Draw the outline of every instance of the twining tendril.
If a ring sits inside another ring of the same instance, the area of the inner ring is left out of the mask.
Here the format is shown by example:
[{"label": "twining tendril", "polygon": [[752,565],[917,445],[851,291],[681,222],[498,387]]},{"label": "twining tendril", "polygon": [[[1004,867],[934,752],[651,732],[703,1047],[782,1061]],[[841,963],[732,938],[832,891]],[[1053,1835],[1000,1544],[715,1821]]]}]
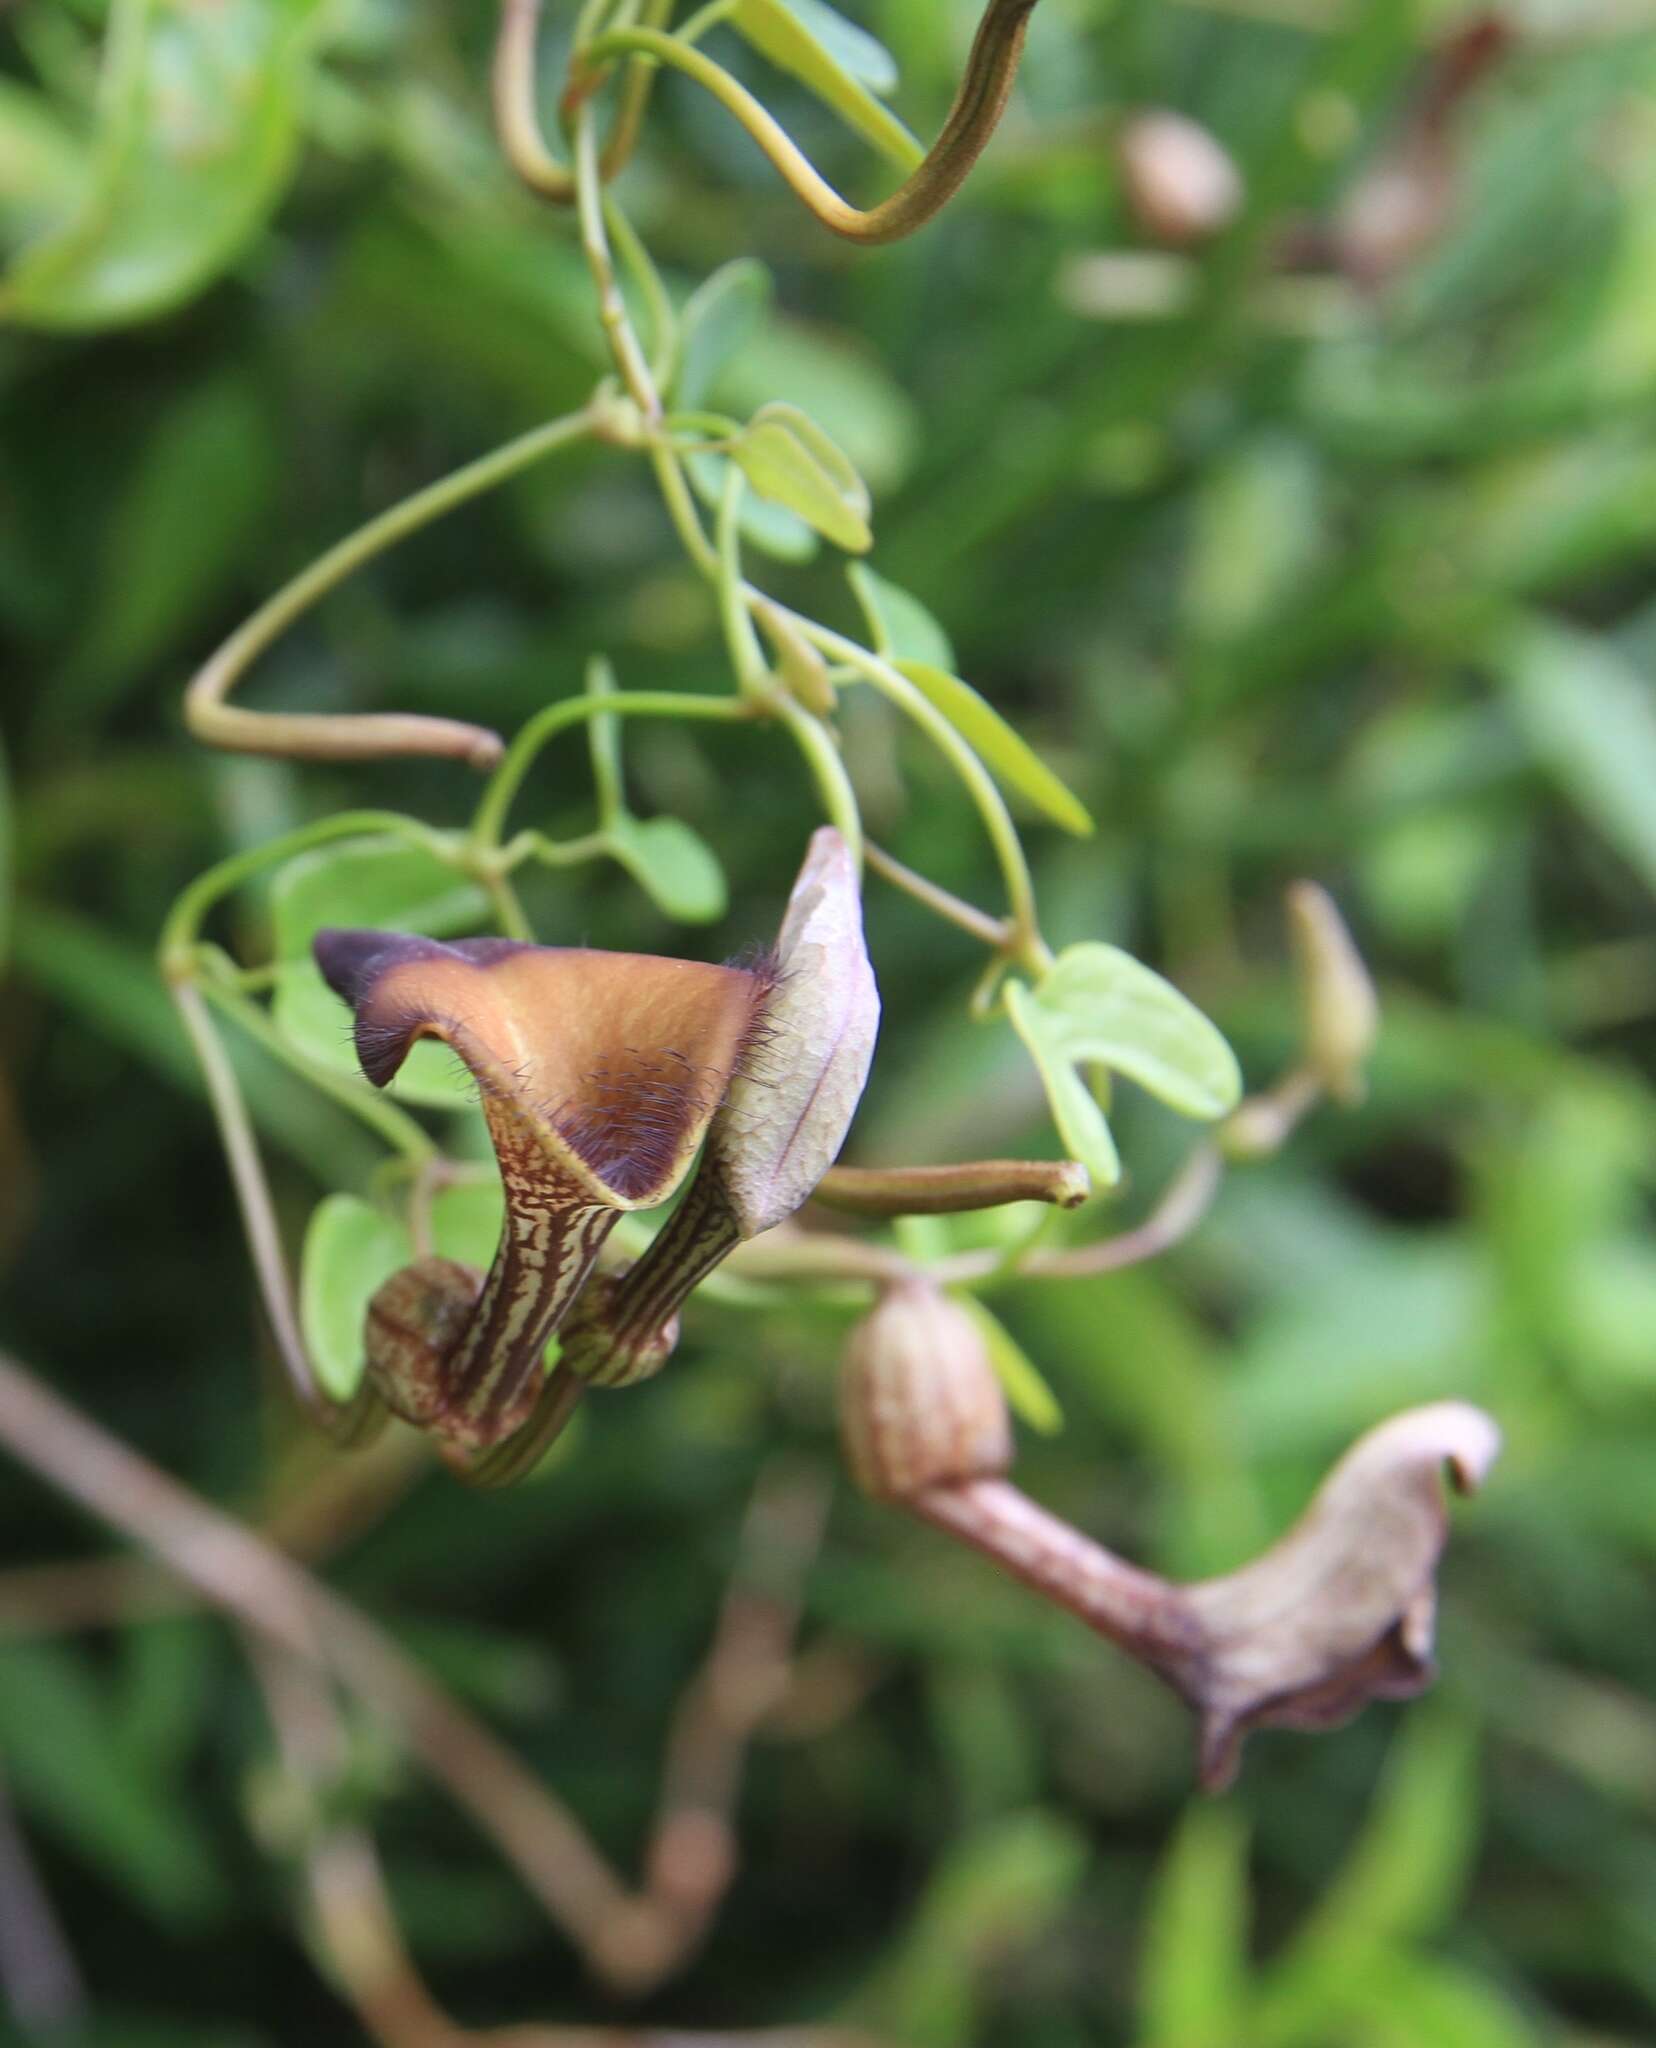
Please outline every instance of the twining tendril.
[{"label": "twining tendril", "polygon": [[[560,160],[547,141],[536,111],[536,55],[543,0],[503,0],[491,81],[496,136],[506,160],[522,182],[539,195],[560,204],[572,205],[578,195],[574,171]],[[624,168],[635,146],[657,67],[641,60],[627,67],[614,122],[600,154],[600,169],[606,183]],[[648,0],[642,11],[642,26],[663,30],[671,14],[673,0]]]},{"label": "twining tendril", "polygon": [[818,172],[767,109],[729,73],[681,38],[654,27],[617,28],[599,35],[580,53],[570,86],[570,99],[585,97],[601,83],[604,67],[621,57],[646,58],[679,70],[712,94],[738,120],[807,209],[835,234],[864,245],[899,241],[931,220],[952,198],[984,150],[1000,120],[1019,65],[1029,18],[1038,0],[988,0],[955,101],[936,143],[893,195],[866,211],[849,204]]}]

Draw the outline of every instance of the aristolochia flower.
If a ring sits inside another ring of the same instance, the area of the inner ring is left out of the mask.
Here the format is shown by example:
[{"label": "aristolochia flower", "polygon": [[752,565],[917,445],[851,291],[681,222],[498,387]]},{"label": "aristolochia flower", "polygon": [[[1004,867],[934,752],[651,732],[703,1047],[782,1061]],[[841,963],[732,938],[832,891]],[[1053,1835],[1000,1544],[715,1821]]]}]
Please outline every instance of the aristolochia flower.
[{"label": "aristolochia flower", "polygon": [[543,1349],[590,1273],[604,1239],[621,1213],[660,1204],[677,1189],[759,1028],[775,977],[769,966],[714,966],[663,958],[481,939],[452,944],[370,930],[318,933],[314,951],[324,976],[354,1011],[356,1048],[364,1074],[378,1086],[391,1081],[417,1039],[434,1037],[451,1045],[477,1082],[506,1193],[506,1218],[494,1265],[480,1288],[454,1261],[427,1259],[387,1283],[371,1312],[370,1373],[393,1410],[470,1450],[492,1445],[522,1423],[540,1393]]}]

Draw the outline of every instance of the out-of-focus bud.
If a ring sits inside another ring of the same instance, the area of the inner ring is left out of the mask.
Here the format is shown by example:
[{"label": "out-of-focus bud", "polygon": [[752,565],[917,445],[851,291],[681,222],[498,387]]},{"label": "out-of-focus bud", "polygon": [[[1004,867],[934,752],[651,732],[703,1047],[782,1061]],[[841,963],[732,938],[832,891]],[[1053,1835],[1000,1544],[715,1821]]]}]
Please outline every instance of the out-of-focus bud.
[{"label": "out-of-focus bud", "polygon": [[1248,1097],[1219,1128],[1218,1143],[1225,1159],[1236,1164],[1250,1164],[1273,1156],[1282,1149],[1293,1129],[1295,1112],[1284,1108],[1271,1093]]},{"label": "out-of-focus bud", "polygon": [[1375,989],[1364,963],[1330,895],[1317,884],[1303,880],[1290,887],[1287,897],[1291,939],[1299,968],[1305,1051],[1308,1065],[1331,1097],[1347,1105],[1361,1101],[1365,1086],[1363,1069],[1378,1035],[1379,1007]]},{"label": "out-of-focus bud", "polygon": [[891,1288],[851,1334],[841,1372],[840,1409],[843,1446],[853,1478],[862,1489],[879,1498],[910,1499],[933,1487],[999,1476],[1011,1466],[1013,1447],[1006,1401],[977,1324],[958,1304],[924,1281],[916,1281]]},{"label": "out-of-focus bud", "polygon": [[836,693],[823,657],[804,637],[787,613],[766,603],[755,606],[755,617],[774,648],[778,676],[791,694],[812,713],[827,717],[836,706]]},{"label": "out-of-focus bud", "polygon": [[1233,161],[1209,131],[1187,117],[1166,109],[1149,109],[1132,115],[1117,132],[1116,147],[1126,201],[1137,225],[1146,236],[1161,244],[1181,248],[1213,238],[1234,220],[1244,200],[1242,180]]}]

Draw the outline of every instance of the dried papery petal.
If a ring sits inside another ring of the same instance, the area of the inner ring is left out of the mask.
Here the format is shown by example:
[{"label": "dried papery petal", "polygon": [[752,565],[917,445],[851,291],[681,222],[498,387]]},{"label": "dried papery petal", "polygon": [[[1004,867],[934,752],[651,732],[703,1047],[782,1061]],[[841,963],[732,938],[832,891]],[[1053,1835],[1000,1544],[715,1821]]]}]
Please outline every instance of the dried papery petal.
[{"label": "dried papery petal", "polygon": [[758,1036],[712,1120],[697,1179],[644,1257],[614,1290],[587,1303],[566,1337],[564,1363],[596,1384],[625,1385],[659,1370],[672,1349],[668,1328],[685,1298],[736,1244],[785,1220],[808,1198],[839,1152],[865,1085],[878,1028],[880,1003],[865,944],[857,873],[844,838],[830,826],[814,833],[788,905],[771,962],[771,983]]},{"label": "dried papery petal", "polygon": [[1464,1494],[1477,1490],[1499,1452],[1500,1433],[1489,1415],[1467,1403],[1445,1402],[1401,1413],[1364,1435],[1334,1468],[1295,1527],[1253,1564],[1224,1577],[1184,1588],[1185,1601],[1201,1627],[1204,1647],[1194,1668],[1172,1675],[1202,1715],[1202,1774],[1211,1786],[1229,1782],[1244,1734],[1261,1725],[1328,1728],[1352,1716],[1368,1699],[1410,1697],[1431,1683],[1436,1568],[1449,1530],[1443,1474]]},{"label": "dried papery petal", "polygon": [[507,1208],[501,1244],[479,1299],[433,1386],[419,1388],[417,1420],[468,1450],[490,1446],[524,1422],[541,1389],[541,1357],[619,1213],[664,1201],[679,1184],[753,1034],[771,981],[765,971],[486,939],[453,943],[370,931],[324,931],[315,940],[316,958],[331,986],[353,1006],[358,1057],[369,1080],[384,1086],[420,1037],[438,1038],[453,1047],[475,1077],[502,1174]]},{"label": "dried papery petal", "polygon": [[839,1154],[866,1083],[879,1026],[880,1001],[865,942],[858,876],[845,840],[832,826],[814,833],[788,903],[775,948],[777,984],[765,1011],[763,1044],[745,1071],[736,1077],[709,1130],[708,1156],[742,1236],[754,1236],[784,1220],[803,1204]]}]

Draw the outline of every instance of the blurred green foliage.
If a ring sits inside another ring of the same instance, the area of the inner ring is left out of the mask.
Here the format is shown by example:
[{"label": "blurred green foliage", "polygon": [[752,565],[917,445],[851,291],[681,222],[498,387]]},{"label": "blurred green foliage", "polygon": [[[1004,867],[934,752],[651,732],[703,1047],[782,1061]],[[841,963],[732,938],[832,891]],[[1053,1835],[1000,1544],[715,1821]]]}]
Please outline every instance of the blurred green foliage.
[{"label": "blurred green foliage", "polygon": [[[1059,1396],[1067,1426],[1024,1440],[1020,1477],[1081,1524],[1181,1574],[1223,1568],[1283,1524],[1352,1433],[1405,1402],[1461,1393],[1501,1417],[1509,1452],[1450,1551],[1438,1696],[1405,1719],[1376,1708],[1336,1737],[1256,1737],[1239,1792],[1193,1808],[1183,1716],[1142,1676],[930,1536],[842,1493],[809,1592],[807,1636],[852,1655],[868,1696],[757,1756],[742,1813],[743,1869],[706,1952],[651,2012],[728,2026],[846,2016],[907,2042],[1053,2048],[1629,2048],[1656,2030],[1656,1247],[1656,926],[1656,23],[1638,0],[1512,1],[1512,44],[1454,109],[1437,218],[1378,280],[1289,252],[1338,242],[1352,193],[1410,132],[1451,0],[1045,0],[1011,115],[958,205],[909,245],[852,253],[812,229],[719,110],[668,80],[626,193],[680,297],[729,258],[761,257],[778,282],[730,271],[701,318],[744,338],[708,402],[805,406],[873,486],[878,570],[925,601],[986,697],[1082,796],[1099,835],[1031,831],[1054,942],[1112,938],[1166,970],[1226,1029],[1255,1085],[1273,1074],[1292,1031],[1279,895],[1308,872],[1340,897],[1381,976],[1387,1016],[1369,1100],[1232,1180],[1199,1237],[1155,1268],[996,1295],[1010,1353]],[[421,763],[348,770],[207,757],[180,737],[180,686],[239,615],[368,512],[586,395],[601,347],[569,225],[506,179],[485,125],[489,10],[408,0],[18,0],[0,28],[0,722],[0,1338],[167,1467],[252,1511],[299,1450],[275,1400],[215,1137],[150,960],[166,904],[207,862],[350,802],[461,818],[460,771]],[[493,1718],[624,1861],[644,1829],[668,1714],[707,1641],[746,1494],[771,1449],[833,1461],[831,1371],[844,1314],[734,1317],[707,1306],[661,1382],[592,1408],[575,1455],[517,1494],[478,1498],[434,1477],[347,1548],[333,1575]],[[347,2042],[353,2026],[295,1958],[288,1874],[253,1843],[247,1812],[270,1736],[222,1631],[192,1618],[60,1634],[0,1579],[0,1765],[114,2044]],[[281,708],[457,711],[510,729],[607,650],[628,687],[722,685],[717,622],[636,469],[592,452],[531,472],[369,569],[271,656],[252,694]],[[870,930],[889,1020],[856,1156],[945,1157],[1038,1143],[1044,1114],[1013,1032],[966,1021],[974,948],[875,885]],[[384,1767],[366,1790],[413,1946],[455,2008],[477,2018],[598,2015],[573,1961],[475,1838],[423,1787]],[[800,771],[746,732],[629,734],[631,793],[714,849],[732,897],[709,947],[770,930],[809,799]],[[847,701],[847,755],[876,836],[967,895],[993,896],[976,824],[937,764],[875,701]],[[1232,152],[1247,205],[1202,254],[1145,248],[1110,143],[1123,111],[1156,104],[1193,114]],[[245,1075],[294,1244],[322,1186],[365,1186],[373,1155],[356,1130],[252,1051]],[[897,55],[904,116],[935,130],[973,23],[962,0],[863,0],[855,16]],[[669,951],[687,941],[619,866],[532,885],[542,935]],[[4,1491],[6,1557],[19,1566],[102,1543],[15,1474]],[[1126,1093],[1117,1118],[1136,1216],[1186,1142],[1176,1119]],[[803,92],[767,79],[794,132],[848,185],[862,159]],[[539,802],[560,829],[591,824],[584,747],[538,770]],[[851,626],[836,565],[764,572]]]}]

